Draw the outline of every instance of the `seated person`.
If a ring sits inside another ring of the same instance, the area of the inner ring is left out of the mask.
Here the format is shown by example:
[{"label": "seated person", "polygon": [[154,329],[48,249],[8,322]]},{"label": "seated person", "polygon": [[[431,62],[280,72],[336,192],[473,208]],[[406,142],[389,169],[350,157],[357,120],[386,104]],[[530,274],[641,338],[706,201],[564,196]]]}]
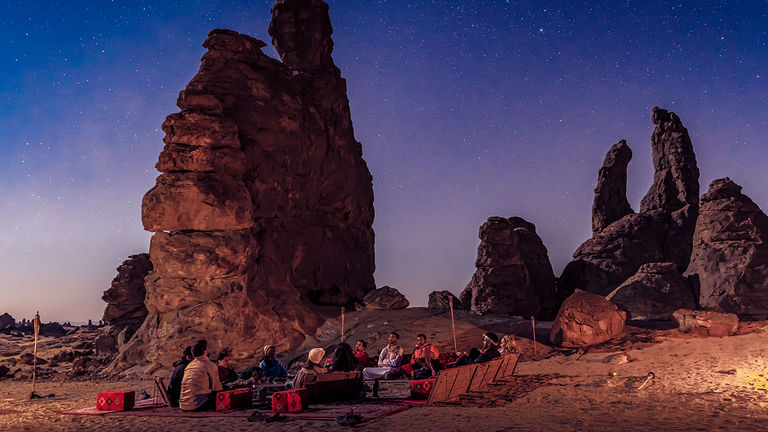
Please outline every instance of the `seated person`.
[{"label": "seated person", "polygon": [[226,384],[235,381],[238,377],[234,369],[230,367],[229,360],[230,357],[228,351],[222,351],[217,358],[217,362],[219,379],[222,384]]},{"label": "seated person", "polygon": [[219,380],[218,369],[217,365],[212,362],[208,359],[209,353],[206,340],[199,340],[193,347],[193,354],[195,357],[185,369],[181,387],[181,393],[179,403],[180,408],[184,411],[203,411],[215,408],[215,392],[222,390],[222,386]]},{"label": "seated person", "polygon": [[293,388],[300,388],[304,387],[306,377],[310,375],[319,375],[327,372],[327,369],[322,366],[325,354],[325,350],[322,348],[314,348],[309,351],[308,358],[304,366],[297,374],[293,382]]},{"label": "seated person", "polygon": [[504,335],[501,340],[499,351],[500,355],[504,355],[511,354],[519,352],[516,342],[513,335]]},{"label": "seated person", "polygon": [[497,348],[498,342],[498,336],[492,332],[488,332],[483,335],[483,342],[482,349],[480,350],[473,348],[466,354],[458,359],[455,366],[461,366],[469,364],[484,363],[501,356]]},{"label": "seated person", "polygon": [[363,377],[368,380],[377,379],[390,379],[395,377],[400,374],[400,368],[403,356],[403,350],[399,344],[399,336],[396,332],[392,332],[389,336],[388,344],[382,350],[379,356],[378,363],[378,367],[368,367],[363,370]]},{"label": "seated person", "polygon": [[176,361],[173,365],[174,369],[167,388],[167,392],[169,399],[169,403],[171,407],[178,407],[181,390],[181,385],[184,374],[185,367],[193,360],[192,347],[188,345],[184,350],[180,360]]},{"label": "seated person", "polygon": [[328,370],[330,372],[348,372],[357,370],[358,362],[350,345],[346,343],[342,342],[337,347],[334,353],[334,358]]},{"label": "seated person", "polygon": [[263,378],[270,381],[277,380],[283,380],[287,377],[287,373],[283,366],[279,362],[276,358],[275,353],[275,347],[271,345],[266,345],[264,348],[264,356],[259,365],[259,367],[263,374]]},{"label": "seated person", "polygon": [[428,342],[425,334],[418,334],[416,345],[413,353],[411,362],[413,370],[412,374],[412,378],[417,379],[421,379],[428,378],[436,375],[438,370],[442,369],[442,365],[439,361],[439,352],[435,346]]},{"label": "seated person", "polygon": [[358,340],[355,346],[354,352],[353,352],[358,362],[358,370],[361,370],[368,366],[370,360],[370,356],[366,353],[367,343],[363,340]]}]

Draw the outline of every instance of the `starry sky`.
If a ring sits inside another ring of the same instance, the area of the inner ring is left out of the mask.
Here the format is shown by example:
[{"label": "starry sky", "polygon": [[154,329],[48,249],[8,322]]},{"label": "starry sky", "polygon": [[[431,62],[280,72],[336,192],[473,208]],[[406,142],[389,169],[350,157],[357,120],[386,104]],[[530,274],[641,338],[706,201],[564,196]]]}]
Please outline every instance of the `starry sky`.
[{"label": "starry sky", "polygon": [[[489,216],[521,216],[535,224],[558,275],[578,245],[591,235],[591,206],[597,174],[607,149],[625,138],[635,154],[629,168],[628,197],[635,211],[652,181],[650,112],[655,105],[677,112],[690,132],[701,172],[702,194],[713,179],[729,175],[764,210],[768,203],[768,1],[594,1],[432,0],[407,1],[329,0],[336,61],[346,79],[356,135],[374,179],[377,284],[398,287],[415,306],[425,306],[428,292],[446,289],[459,294],[474,273],[478,228]],[[0,6],[0,309],[20,319],[40,311],[43,321],[100,319],[105,305],[100,298],[126,256],[148,250],[150,234],[142,230],[139,203],[159,173],[153,168],[163,145],[160,127],[166,115],[177,111],[176,97],[197,70],[208,30],[225,27],[268,41],[269,1],[93,1],[39,2],[6,0]]]}]

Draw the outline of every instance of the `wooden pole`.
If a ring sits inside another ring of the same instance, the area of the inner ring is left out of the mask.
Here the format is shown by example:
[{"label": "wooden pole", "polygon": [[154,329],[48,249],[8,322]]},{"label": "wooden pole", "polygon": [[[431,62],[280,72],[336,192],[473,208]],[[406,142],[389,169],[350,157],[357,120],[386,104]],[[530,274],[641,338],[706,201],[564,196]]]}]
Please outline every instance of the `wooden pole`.
[{"label": "wooden pole", "polygon": [[536,339],[535,320],[534,316],[531,316],[532,327],[533,333],[533,339],[534,355],[536,356],[537,354]]},{"label": "wooden pole", "polygon": [[36,388],[36,363],[37,355],[36,357],[38,337],[40,329],[40,324],[41,324],[40,320],[39,311],[38,311],[35,316],[33,320],[34,336],[33,363],[33,368],[32,387],[33,385],[32,393],[34,396]]},{"label": "wooden pole", "polygon": [[451,314],[452,330],[453,337],[454,343],[454,353],[458,353],[456,337],[455,326],[453,307],[453,296],[449,296],[449,306]]},{"label": "wooden pole", "polygon": [[341,342],[344,342],[344,336],[345,312],[345,308],[343,305],[341,308]]}]

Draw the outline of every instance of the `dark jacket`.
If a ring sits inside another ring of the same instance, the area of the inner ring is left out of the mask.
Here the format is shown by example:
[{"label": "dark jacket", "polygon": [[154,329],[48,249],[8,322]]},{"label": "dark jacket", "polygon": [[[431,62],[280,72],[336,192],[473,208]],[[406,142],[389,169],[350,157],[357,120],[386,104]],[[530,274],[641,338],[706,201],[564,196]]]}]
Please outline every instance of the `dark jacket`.
[{"label": "dark jacket", "polygon": [[234,381],[238,379],[238,375],[233,368],[226,368],[220,365],[217,365],[218,371],[219,379],[222,384],[228,383]]},{"label": "dark jacket", "polygon": [[483,352],[475,359],[474,363],[484,363],[492,360],[501,356],[496,346],[493,346],[487,350]]},{"label": "dark jacket", "polygon": [[167,390],[170,405],[173,407],[178,407],[180,397],[182,380],[184,375],[184,370],[189,363],[190,362],[182,359],[177,361],[173,364],[174,368]]}]

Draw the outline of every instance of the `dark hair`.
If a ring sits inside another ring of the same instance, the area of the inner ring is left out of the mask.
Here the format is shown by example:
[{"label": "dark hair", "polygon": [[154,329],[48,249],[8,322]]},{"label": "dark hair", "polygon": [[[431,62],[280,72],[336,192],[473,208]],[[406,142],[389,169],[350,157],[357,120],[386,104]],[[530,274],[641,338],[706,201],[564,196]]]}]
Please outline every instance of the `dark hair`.
[{"label": "dark hair", "polygon": [[390,334],[395,336],[398,340],[400,338],[399,334],[396,332],[392,331],[391,333],[390,331]]},{"label": "dark hair", "polygon": [[194,356],[192,350],[192,346],[187,346],[184,350],[182,355],[182,359],[191,358],[195,357]]},{"label": "dark hair", "polygon": [[355,370],[358,364],[358,362],[350,345],[346,343],[342,342],[336,348],[333,361],[328,371],[340,371],[347,372]]},{"label": "dark hair", "polygon": [[228,357],[230,357],[230,355],[228,351],[226,350],[224,350],[220,352],[217,358],[217,361],[219,361],[223,360]]},{"label": "dark hair", "polygon": [[421,333],[417,335],[417,338],[420,337],[424,338],[426,341],[427,337],[425,334]]},{"label": "dark hair", "polygon": [[358,342],[360,342],[364,348],[367,348],[367,343],[363,340],[358,340]]},{"label": "dark hair", "polygon": [[192,352],[195,358],[203,355],[207,349],[208,345],[207,341],[205,340],[198,340],[194,345],[192,349]]}]

